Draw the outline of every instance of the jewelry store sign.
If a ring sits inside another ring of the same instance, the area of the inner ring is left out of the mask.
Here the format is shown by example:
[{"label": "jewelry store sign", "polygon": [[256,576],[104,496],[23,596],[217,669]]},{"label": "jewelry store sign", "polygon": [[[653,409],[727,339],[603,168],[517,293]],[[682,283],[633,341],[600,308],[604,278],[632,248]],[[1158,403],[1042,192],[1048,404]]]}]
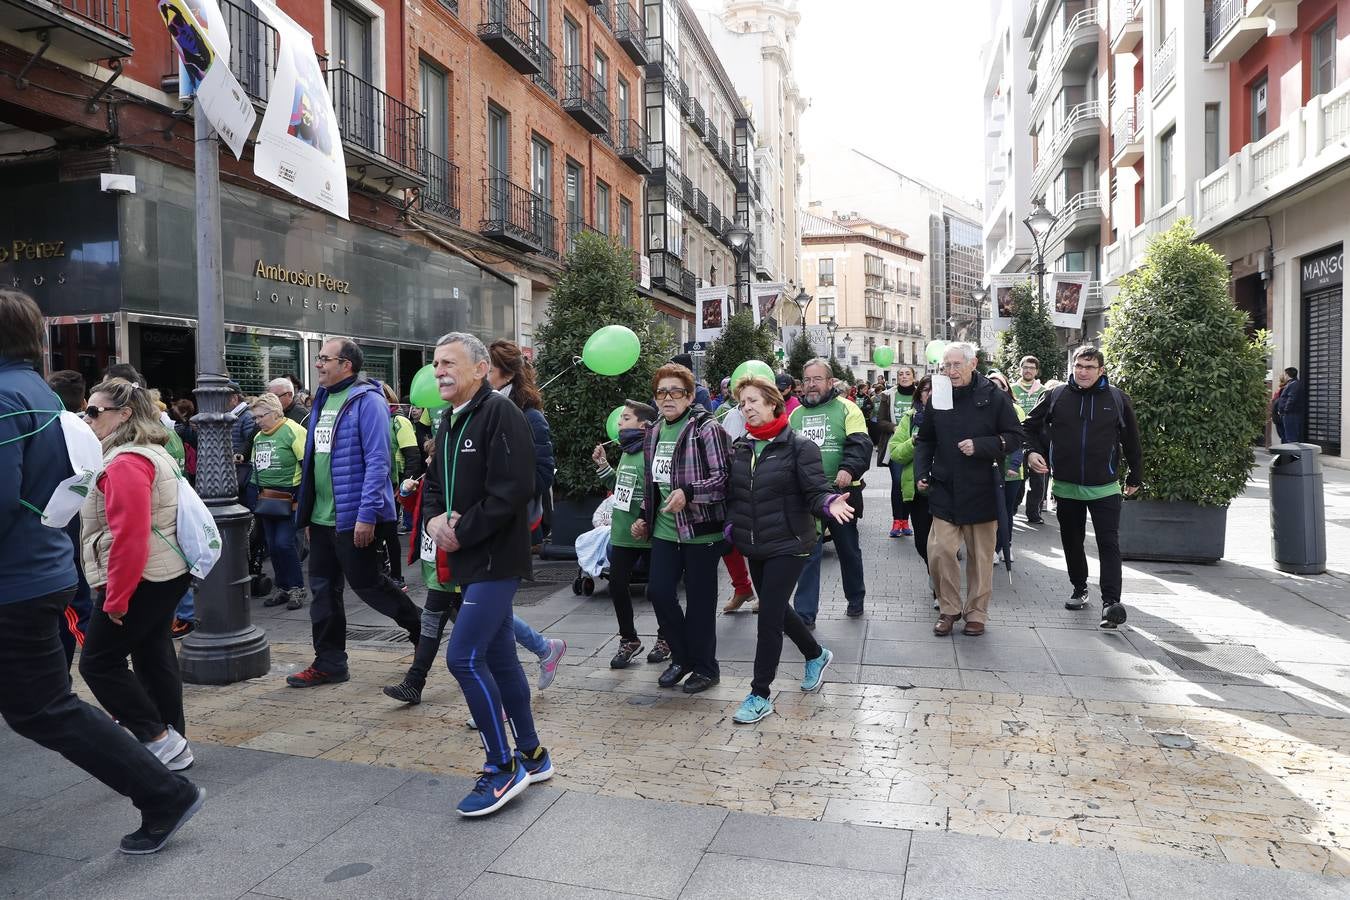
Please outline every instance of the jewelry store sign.
[{"label": "jewelry store sign", "polygon": [[[304,269],[292,269],[280,264],[271,264],[260,258],[256,260],[254,274],[257,279],[274,282],[291,287],[314,290],[345,297],[350,295],[350,282],[336,277],[329,273]],[[317,298],[287,291],[266,291],[262,288],[255,288],[254,303],[268,302],[274,304],[333,313],[350,314],[350,306],[322,297]]]}]

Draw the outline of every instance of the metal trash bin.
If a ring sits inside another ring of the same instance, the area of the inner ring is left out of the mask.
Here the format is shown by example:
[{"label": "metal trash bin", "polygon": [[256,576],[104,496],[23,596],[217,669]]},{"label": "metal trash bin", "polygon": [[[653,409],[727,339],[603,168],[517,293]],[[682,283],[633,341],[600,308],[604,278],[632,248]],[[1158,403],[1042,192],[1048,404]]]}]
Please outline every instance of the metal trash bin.
[{"label": "metal trash bin", "polygon": [[1320,446],[1304,443],[1291,443],[1273,446],[1269,483],[1273,557],[1278,571],[1299,574],[1318,574],[1326,571],[1326,546],[1323,478],[1320,461]]}]

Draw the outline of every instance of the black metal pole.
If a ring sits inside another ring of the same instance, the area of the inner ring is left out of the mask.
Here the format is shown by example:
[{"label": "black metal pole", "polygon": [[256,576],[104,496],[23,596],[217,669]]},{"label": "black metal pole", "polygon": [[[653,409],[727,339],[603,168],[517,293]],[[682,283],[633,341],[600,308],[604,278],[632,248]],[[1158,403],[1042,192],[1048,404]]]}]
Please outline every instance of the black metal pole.
[{"label": "black metal pole", "polygon": [[238,488],[230,430],[235,418],[227,407],[229,392],[225,374],[223,292],[218,140],[199,109],[194,114],[198,318],[197,341],[198,376],[195,393],[199,410],[193,421],[198,433],[197,489],[211,512],[222,539],[222,556],[208,576],[194,587],[199,626],[183,639],[179,664],[185,682],[200,684],[227,684],[267,674],[270,668],[270,648],[263,630],[252,624],[249,603],[248,537],[251,513],[237,502]]}]

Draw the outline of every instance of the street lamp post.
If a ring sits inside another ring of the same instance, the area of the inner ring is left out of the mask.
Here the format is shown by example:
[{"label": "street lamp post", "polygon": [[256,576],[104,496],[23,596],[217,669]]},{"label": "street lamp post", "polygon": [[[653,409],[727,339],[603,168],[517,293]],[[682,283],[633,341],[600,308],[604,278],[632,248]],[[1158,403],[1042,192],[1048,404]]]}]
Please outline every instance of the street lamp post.
[{"label": "street lamp post", "polygon": [[1045,247],[1042,242],[1058,222],[1057,217],[1046,208],[1043,197],[1033,201],[1033,209],[1023,221],[1024,225],[1032,235],[1037,257],[1036,267],[1038,308],[1043,312],[1045,307],[1044,286],[1044,278],[1046,274],[1044,255]]},{"label": "street lamp post", "polygon": [[227,405],[230,390],[225,372],[223,291],[218,140],[199,108],[194,113],[196,200],[196,244],[198,319],[197,342],[198,372],[195,391],[199,413],[192,419],[198,434],[197,490],[210,510],[222,542],[222,555],[206,578],[194,587],[199,626],[183,639],[179,662],[184,680],[196,684],[227,684],[264,675],[270,670],[270,648],[263,631],[251,623],[247,550],[251,513],[237,502],[238,487],[231,437],[232,415]]},{"label": "street lamp post", "polygon": [[824,323],[827,329],[830,339],[830,356],[832,365],[836,359],[835,336],[838,326],[837,320],[832,314]]},{"label": "street lamp post", "polygon": [[728,232],[728,240],[730,241],[735,259],[735,269],[734,280],[737,302],[749,304],[749,296],[742,298],[741,262],[743,257],[748,251],[748,246],[751,236],[750,231],[738,223]]}]

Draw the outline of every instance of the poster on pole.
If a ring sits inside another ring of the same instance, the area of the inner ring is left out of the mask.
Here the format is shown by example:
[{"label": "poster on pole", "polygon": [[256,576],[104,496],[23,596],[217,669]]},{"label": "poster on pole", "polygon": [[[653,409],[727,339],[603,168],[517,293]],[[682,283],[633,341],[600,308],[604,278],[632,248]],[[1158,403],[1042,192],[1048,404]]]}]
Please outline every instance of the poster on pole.
[{"label": "poster on pole", "polygon": [[1025,273],[1016,273],[1012,274],[996,274],[991,277],[991,292],[993,296],[993,305],[989,322],[993,332],[1004,331],[1011,327],[1011,323],[1014,316],[1013,301],[1013,288],[1019,284],[1030,280],[1031,276]]},{"label": "poster on pole", "polygon": [[311,35],[268,0],[254,0],[259,12],[278,32],[277,68],[271,86],[271,97],[260,128],[255,149],[254,174],[311,204],[348,219],[348,200],[345,159],[336,114],[314,50]]},{"label": "poster on pole", "polygon": [[754,323],[756,327],[774,316],[779,299],[783,296],[785,286],[781,283],[755,283],[750,286],[751,304]]},{"label": "poster on pole", "polygon": [[696,339],[701,342],[708,342],[718,340],[726,324],[728,315],[729,288],[725,285],[698,288],[696,292]]},{"label": "poster on pole", "polygon": [[[216,53],[228,62],[232,59],[231,52],[232,47],[229,32],[216,0],[184,0],[186,6],[190,9],[202,31]],[[200,82],[200,73],[192,71],[180,54],[179,67],[179,100],[190,101],[196,92]]]},{"label": "poster on pole", "polygon": [[[187,0],[159,0],[158,8],[169,32],[180,61],[180,66],[192,83],[195,97],[195,106],[217,132],[237,158],[241,159],[245,144],[257,119],[251,100],[228,68],[229,41],[222,21],[216,28],[224,38],[224,50],[220,51],[207,35],[207,29],[197,17]],[[221,16],[212,1],[211,5],[218,20]]]},{"label": "poster on pole", "polygon": [[1087,272],[1056,272],[1051,275],[1048,288],[1051,305],[1051,317],[1054,327],[1081,329],[1091,275]]}]

